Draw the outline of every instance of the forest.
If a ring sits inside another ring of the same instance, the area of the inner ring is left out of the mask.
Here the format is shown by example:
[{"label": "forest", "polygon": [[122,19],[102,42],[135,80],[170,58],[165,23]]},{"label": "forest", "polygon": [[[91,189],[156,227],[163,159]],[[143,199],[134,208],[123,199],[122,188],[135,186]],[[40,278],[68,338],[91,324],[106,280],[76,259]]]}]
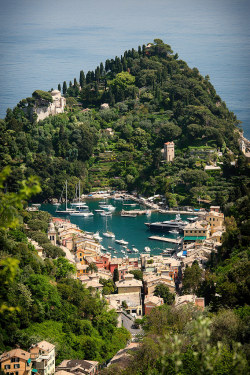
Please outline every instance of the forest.
[{"label": "forest", "polygon": [[[99,189],[125,190],[146,196],[163,194],[169,207],[189,205],[207,207],[211,204],[220,205],[225,217],[226,231],[218,253],[212,253],[204,273],[194,264],[183,271],[182,293],[194,293],[205,298],[207,308],[203,312],[189,308],[177,311],[172,305],[173,298],[166,293],[163,307],[155,309],[153,313],[139,322],[145,332],[140,348],[121,366],[103,370],[103,374],[246,374],[250,370],[246,360],[249,356],[249,288],[250,192],[249,165],[238,147],[241,134],[240,123],[217,94],[208,76],[202,77],[197,68],[191,68],[174,53],[169,45],[158,39],[151,43],[124,52],[123,56],[107,60],[92,71],[82,72],[69,83],[59,83],[58,88],[66,98],[67,106],[65,113],[50,117],[38,122],[30,109],[35,107],[38,101],[46,106],[51,100],[51,94],[37,89],[31,97],[21,100],[14,109],[8,109],[5,119],[0,121],[0,312],[0,351],[9,349],[17,343],[25,349],[32,343],[40,339],[56,342],[57,363],[66,358],[86,358],[105,363],[121,348],[125,346],[131,335],[123,328],[117,328],[116,314],[108,309],[104,301],[70,277],[74,271],[63,255],[61,249],[49,243],[46,234],[49,218],[46,213],[32,214],[25,211],[25,202],[43,202],[59,197],[66,179],[69,186],[69,197],[73,198],[75,185],[80,178],[85,194]],[[175,157],[172,163],[163,162],[162,154],[163,144],[169,141],[175,142]],[[42,260],[26,237],[34,239],[45,248],[46,259]],[[211,172],[204,169],[205,165],[218,165],[221,169]],[[110,292],[110,285],[105,285],[106,290]],[[135,277],[143,277],[138,272]]]}]

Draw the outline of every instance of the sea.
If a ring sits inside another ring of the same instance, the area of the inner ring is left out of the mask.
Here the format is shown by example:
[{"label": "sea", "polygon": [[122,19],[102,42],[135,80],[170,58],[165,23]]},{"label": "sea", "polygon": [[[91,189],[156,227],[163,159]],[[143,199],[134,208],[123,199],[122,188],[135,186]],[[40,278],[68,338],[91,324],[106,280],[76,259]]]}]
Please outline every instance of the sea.
[{"label": "sea", "polygon": [[[79,228],[86,232],[97,233],[102,237],[101,244],[104,248],[104,252],[108,252],[114,257],[139,257],[141,253],[145,253],[145,247],[150,247],[150,255],[157,255],[162,254],[164,250],[170,250],[171,253],[180,251],[177,244],[148,239],[152,236],[158,236],[175,240],[183,237],[183,234],[178,234],[166,232],[153,231],[148,228],[145,223],[175,219],[176,215],[170,214],[162,214],[158,212],[152,212],[150,216],[146,215],[139,215],[136,217],[121,217],[121,209],[130,211],[136,209],[144,209],[146,208],[138,204],[135,206],[128,206],[136,202],[127,200],[123,202],[110,199],[105,202],[115,207],[115,210],[112,214],[112,216],[104,217],[94,211],[100,208],[100,204],[101,200],[93,199],[87,199],[86,202],[90,210],[95,215],[87,217],[76,217],[68,215],[59,215],[56,213],[57,207],[51,204],[42,204],[40,210],[47,211],[55,217],[68,220],[72,223],[76,224]],[[108,230],[115,234],[115,239],[103,237],[102,234]],[[115,242],[116,239],[119,240],[123,239],[129,243],[123,246]],[[191,215],[181,215],[182,220],[186,220]],[[58,208],[58,210],[64,209],[64,206]],[[133,252],[127,252],[126,248],[132,251]],[[137,253],[132,250],[137,248]]]},{"label": "sea", "polygon": [[246,137],[250,139],[250,21],[250,0],[129,0],[70,0],[45,0],[41,1],[27,0],[0,0],[0,118],[4,118],[7,108],[12,108],[22,99],[31,95],[34,90],[39,89],[44,90],[57,89],[58,83],[73,81],[75,77],[79,79],[79,70],[94,70],[99,63],[122,54],[125,50],[137,47],[159,38],[171,46],[190,67],[197,67],[202,75],[208,75],[218,94],[240,121]]}]

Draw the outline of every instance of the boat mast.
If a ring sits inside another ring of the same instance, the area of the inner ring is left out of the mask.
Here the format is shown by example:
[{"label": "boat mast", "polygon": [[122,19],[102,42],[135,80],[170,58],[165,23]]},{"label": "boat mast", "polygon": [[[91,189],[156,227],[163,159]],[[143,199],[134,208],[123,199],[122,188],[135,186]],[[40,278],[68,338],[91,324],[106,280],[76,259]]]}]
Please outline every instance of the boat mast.
[{"label": "boat mast", "polygon": [[80,178],[79,180],[79,204],[80,202]]},{"label": "boat mast", "polygon": [[67,210],[67,179],[66,181],[66,212]]}]

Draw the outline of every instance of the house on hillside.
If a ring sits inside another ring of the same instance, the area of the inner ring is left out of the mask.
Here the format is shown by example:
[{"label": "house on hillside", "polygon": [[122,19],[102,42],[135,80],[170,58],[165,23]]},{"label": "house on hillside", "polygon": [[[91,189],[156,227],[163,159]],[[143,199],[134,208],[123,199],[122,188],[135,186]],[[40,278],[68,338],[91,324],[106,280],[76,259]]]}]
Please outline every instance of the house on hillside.
[{"label": "house on hillside", "polygon": [[41,341],[36,344],[32,345],[30,349],[29,348],[30,353],[30,357],[32,362],[32,367],[37,370],[37,372],[41,375],[51,375],[55,373],[55,345],[52,344],[46,341]]},{"label": "house on hillside", "polygon": [[26,351],[19,348],[17,348],[3,353],[0,357],[1,370],[5,372],[6,374],[7,375],[31,375],[32,366],[30,357],[30,353]]},{"label": "house on hillside", "polygon": [[96,361],[91,361],[83,359],[79,360],[78,359],[75,359],[71,360],[63,360],[56,368],[56,374],[59,375],[62,371],[66,371],[68,373],[78,375],[83,374],[90,375],[94,375],[98,373],[98,364],[100,364]]}]

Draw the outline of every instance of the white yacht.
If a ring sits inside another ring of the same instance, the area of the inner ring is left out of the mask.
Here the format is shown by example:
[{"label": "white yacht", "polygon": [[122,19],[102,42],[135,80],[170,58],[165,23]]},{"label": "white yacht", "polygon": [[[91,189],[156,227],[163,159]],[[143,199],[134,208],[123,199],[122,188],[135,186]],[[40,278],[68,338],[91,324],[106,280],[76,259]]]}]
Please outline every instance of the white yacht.
[{"label": "white yacht", "polygon": [[101,238],[100,234],[98,230],[93,236],[93,238],[99,241],[102,241],[102,236]]},{"label": "white yacht", "polygon": [[150,253],[151,249],[147,246],[144,248],[145,252]]},{"label": "white yacht", "polygon": [[103,236],[109,238],[115,238],[115,234],[113,232],[107,231],[103,233]]},{"label": "white yacht", "polygon": [[115,240],[115,242],[121,245],[127,245],[128,243],[128,242],[123,240],[123,239],[119,240]]}]

